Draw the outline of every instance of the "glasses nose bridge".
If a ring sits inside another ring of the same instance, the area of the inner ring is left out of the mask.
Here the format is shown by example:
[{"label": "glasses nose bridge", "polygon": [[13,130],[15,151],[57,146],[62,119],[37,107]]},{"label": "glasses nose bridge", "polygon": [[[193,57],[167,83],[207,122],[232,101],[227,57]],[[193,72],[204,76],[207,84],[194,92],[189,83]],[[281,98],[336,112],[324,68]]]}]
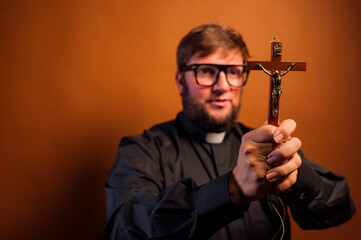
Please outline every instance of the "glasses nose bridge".
[{"label": "glasses nose bridge", "polygon": [[217,72],[216,78],[214,84],[218,84],[217,83],[219,79],[219,76],[222,71],[224,72],[226,79],[228,84],[230,85],[228,81],[227,70],[227,68],[230,66],[226,65],[216,65],[218,69],[218,74]]},{"label": "glasses nose bridge", "polygon": [[227,73],[227,68],[230,66],[228,65],[216,65],[218,69],[218,74],[217,72],[216,78],[213,84],[213,86],[218,84],[219,80],[219,75],[222,73],[220,72],[224,72],[224,76],[226,77],[227,86],[231,87],[231,85],[228,80]]}]

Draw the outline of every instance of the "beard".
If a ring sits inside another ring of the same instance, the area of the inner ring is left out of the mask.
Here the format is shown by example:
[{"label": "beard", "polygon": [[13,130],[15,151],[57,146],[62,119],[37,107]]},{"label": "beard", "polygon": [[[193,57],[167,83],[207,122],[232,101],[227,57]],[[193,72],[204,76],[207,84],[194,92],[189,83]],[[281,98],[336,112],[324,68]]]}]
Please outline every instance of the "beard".
[{"label": "beard", "polygon": [[241,106],[240,102],[236,105],[231,102],[231,109],[229,113],[225,117],[221,119],[217,119],[210,115],[207,110],[205,105],[198,102],[190,96],[189,91],[187,84],[183,80],[183,91],[181,95],[182,97],[183,110],[184,114],[188,117],[188,119],[202,129],[211,132],[221,132],[230,130],[234,125],[238,115]]}]

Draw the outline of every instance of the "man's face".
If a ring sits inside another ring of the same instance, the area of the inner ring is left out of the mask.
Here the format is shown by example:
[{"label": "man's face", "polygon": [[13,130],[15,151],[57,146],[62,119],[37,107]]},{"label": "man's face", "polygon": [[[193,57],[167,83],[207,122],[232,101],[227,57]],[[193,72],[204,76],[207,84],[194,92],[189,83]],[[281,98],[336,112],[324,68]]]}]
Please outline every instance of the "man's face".
[{"label": "man's face", "polygon": [[[235,87],[231,87],[228,83],[224,72],[220,72],[218,81],[215,85],[208,87],[199,86],[196,82],[193,70],[182,73],[177,72],[176,80],[178,88],[182,96],[183,104],[183,111],[189,119],[200,127],[208,131],[225,131],[232,127],[237,117],[241,103],[241,88]],[[197,54],[190,59],[187,65],[204,63],[213,64],[244,64],[243,58],[239,50],[233,50],[225,51],[222,47],[213,53],[205,57],[199,57]]]}]

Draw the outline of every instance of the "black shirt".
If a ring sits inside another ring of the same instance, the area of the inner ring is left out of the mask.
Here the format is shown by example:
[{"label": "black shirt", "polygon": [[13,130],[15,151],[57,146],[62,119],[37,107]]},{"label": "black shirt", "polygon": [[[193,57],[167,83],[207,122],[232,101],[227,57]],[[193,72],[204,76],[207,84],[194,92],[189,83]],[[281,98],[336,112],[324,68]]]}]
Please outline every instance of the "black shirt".
[{"label": "black shirt", "polygon": [[333,173],[321,166],[306,159],[300,151],[302,162],[296,184],[280,196],[270,196],[240,208],[234,205],[229,196],[228,187],[229,176],[236,163],[243,134],[251,130],[241,124],[237,124],[228,132],[220,143],[210,144],[205,141],[206,133],[194,125],[181,113],[177,116],[176,120],[157,125],[134,137],[125,137],[120,143],[117,159],[109,175],[105,188],[108,219],[104,232],[104,239],[261,239],[271,239],[275,236],[279,239],[283,232],[281,219],[284,218],[285,230],[284,239],[290,239],[290,232],[288,215],[283,205],[290,207],[294,219],[304,229],[329,227],[340,224],[352,217],[355,210],[351,199],[346,181],[342,176]]}]

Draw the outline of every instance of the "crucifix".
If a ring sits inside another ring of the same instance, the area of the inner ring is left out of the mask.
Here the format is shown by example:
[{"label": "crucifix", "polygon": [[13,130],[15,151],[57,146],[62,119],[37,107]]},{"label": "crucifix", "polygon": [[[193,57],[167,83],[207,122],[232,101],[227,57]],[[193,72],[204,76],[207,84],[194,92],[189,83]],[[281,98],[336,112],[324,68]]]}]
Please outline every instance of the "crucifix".
[{"label": "crucifix", "polygon": [[[281,62],[282,54],[282,44],[276,36],[271,42],[271,61],[248,61],[247,66],[247,70],[261,70],[270,76],[269,101],[268,120],[268,124],[278,126],[279,122],[279,107],[280,97],[282,93],[281,83],[282,77],[290,71],[306,71],[306,62]],[[281,71],[285,71],[282,74]]]}]

